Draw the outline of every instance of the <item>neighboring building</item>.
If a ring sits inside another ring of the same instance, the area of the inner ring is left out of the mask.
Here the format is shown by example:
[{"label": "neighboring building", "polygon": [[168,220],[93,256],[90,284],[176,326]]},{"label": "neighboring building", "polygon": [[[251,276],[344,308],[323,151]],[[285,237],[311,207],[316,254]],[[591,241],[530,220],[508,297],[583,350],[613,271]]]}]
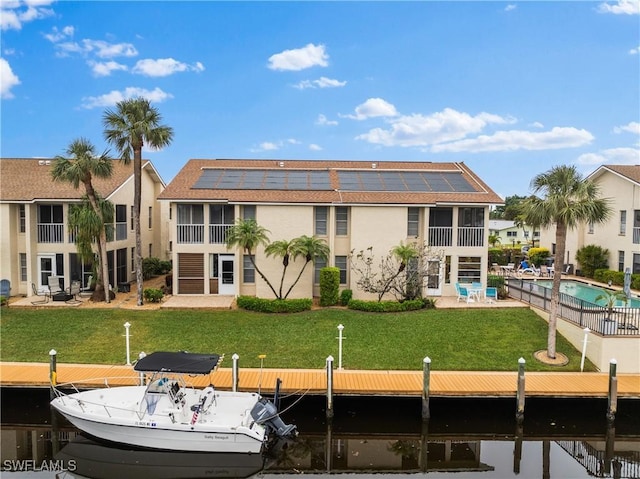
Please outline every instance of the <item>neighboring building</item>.
[{"label": "neighboring building", "polygon": [[[49,276],[62,276],[66,288],[72,280],[80,280],[83,288],[87,288],[87,283],[92,270],[90,265],[79,260],[73,234],[69,232],[68,223],[69,206],[80,202],[85,192],[82,184],[76,191],[71,184],[64,182],[54,182],[51,175],[53,159],[0,159],[0,278],[11,280],[12,295],[32,295],[32,282],[40,292],[47,288]],[[128,283],[135,278],[132,258],[135,246],[135,233],[131,214],[134,196],[133,167],[114,159],[113,176],[108,179],[94,178],[93,183],[98,193],[115,205],[114,239],[107,244],[110,276],[110,284]],[[143,163],[142,178],[141,227],[142,234],[143,256],[155,256],[165,259],[167,239],[163,239],[160,205],[155,199],[166,186],[151,163],[147,161]]]},{"label": "neighboring building", "polygon": [[513,246],[511,247],[529,245],[531,246],[539,241],[540,235],[540,231],[536,230],[527,225],[520,227],[516,226],[514,221],[508,220],[489,220],[489,235],[494,235],[498,237],[500,243],[495,246]]},{"label": "neighboring building", "polygon": [[[610,199],[610,205],[613,211],[612,215],[606,223],[598,224],[584,224],[573,230],[568,231],[567,237],[565,263],[576,264],[575,255],[577,250],[588,245],[597,245],[609,251],[609,268],[613,270],[624,271],[628,268],[634,273],[640,273],[640,165],[603,165],[588,176],[599,185],[601,197]],[[548,247],[555,254],[555,227],[543,230],[542,239],[542,245]],[[576,265],[576,269],[580,270],[580,265]]]},{"label": "neighboring building", "polygon": [[[252,218],[269,231],[269,241],[288,240],[304,235],[325,239],[331,251],[328,262],[307,268],[289,298],[319,296],[319,270],[325,266],[337,266],[341,272],[341,289],[352,289],[355,298],[367,298],[356,287],[356,278],[351,274],[349,256],[353,252],[373,247],[373,253],[379,260],[401,242],[426,242],[444,258],[434,262],[425,293],[431,295],[454,295],[456,281],[486,281],[489,209],[493,205],[503,204],[503,200],[462,163],[330,161],[266,160],[190,160],[158,198],[169,205],[169,237],[173,263],[173,294],[254,295],[267,298],[274,297],[267,285],[256,273],[244,251],[226,249],[225,234],[238,218]],[[256,262],[267,278],[278,287],[282,270],[282,258],[267,258],[261,246],[256,252]],[[291,284],[302,266],[302,259],[289,266],[285,287]]]}]

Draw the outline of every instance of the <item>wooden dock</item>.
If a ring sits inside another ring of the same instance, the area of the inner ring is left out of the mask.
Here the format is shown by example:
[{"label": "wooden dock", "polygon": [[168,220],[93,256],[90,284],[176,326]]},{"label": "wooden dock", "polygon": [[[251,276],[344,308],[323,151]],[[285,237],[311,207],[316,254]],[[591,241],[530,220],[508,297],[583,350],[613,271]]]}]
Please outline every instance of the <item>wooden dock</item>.
[{"label": "wooden dock", "polygon": [[[374,396],[421,396],[423,389],[423,371],[385,371],[333,370],[333,395]],[[430,397],[496,397],[515,397],[517,386],[517,372],[431,371],[430,376]],[[607,398],[610,378],[607,373],[579,372],[527,372],[525,376],[526,397]],[[324,395],[327,390],[326,369],[258,369],[247,368],[239,370],[239,391],[261,391],[268,394],[273,393],[277,377],[282,380],[281,393]],[[57,384],[72,383],[79,388],[87,388],[139,384],[140,377],[131,366],[71,364],[58,363],[57,368]],[[49,363],[38,363],[0,362],[0,387],[49,387]],[[207,376],[188,377],[194,386],[205,386],[211,382],[218,388],[229,391],[232,387],[232,368],[221,368]],[[619,398],[640,398],[640,374],[617,374],[617,392]]]}]

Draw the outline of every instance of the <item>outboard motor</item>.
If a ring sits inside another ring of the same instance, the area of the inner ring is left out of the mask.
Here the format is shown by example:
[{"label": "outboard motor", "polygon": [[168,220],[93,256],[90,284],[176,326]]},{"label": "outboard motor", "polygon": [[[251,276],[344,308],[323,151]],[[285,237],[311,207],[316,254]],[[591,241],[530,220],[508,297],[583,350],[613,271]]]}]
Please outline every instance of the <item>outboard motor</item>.
[{"label": "outboard motor", "polygon": [[282,438],[291,437],[295,437],[297,434],[296,425],[286,425],[279,416],[277,409],[273,403],[263,397],[259,402],[255,404],[251,411],[251,415],[255,422],[268,428],[269,430],[274,432],[277,436]]}]

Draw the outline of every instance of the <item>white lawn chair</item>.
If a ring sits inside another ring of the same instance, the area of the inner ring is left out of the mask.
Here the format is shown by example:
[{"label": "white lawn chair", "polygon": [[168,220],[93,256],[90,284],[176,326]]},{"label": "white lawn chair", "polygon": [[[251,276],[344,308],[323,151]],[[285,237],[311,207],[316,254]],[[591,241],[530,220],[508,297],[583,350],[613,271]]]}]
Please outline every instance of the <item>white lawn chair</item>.
[{"label": "white lawn chair", "polygon": [[64,291],[60,286],[60,277],[56,276],[49,276],[47,279],[49,291],[49,295],[52,297],[57,294],[59,293],[63,293]]}]

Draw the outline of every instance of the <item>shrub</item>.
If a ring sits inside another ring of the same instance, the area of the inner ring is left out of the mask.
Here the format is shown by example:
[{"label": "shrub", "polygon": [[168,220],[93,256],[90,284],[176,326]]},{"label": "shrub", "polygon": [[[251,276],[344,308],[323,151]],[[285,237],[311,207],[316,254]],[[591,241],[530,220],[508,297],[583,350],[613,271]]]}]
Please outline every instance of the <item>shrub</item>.
[{"label": "shrub", "polygon": [[609,251],[606,249],[596,245],[587,245],[579,249],[578,249],[575,256],[577,261],[580,265],[581,273],[588,278],[593,278],[596,270],[601,269],[608,268],[608,261]]},{"label": "shrub", "polygon": [[[623,286],[624,284],[624,277],[625,273],[623,272],[605,269],[597,269],[594,273],[594,279],[599,282],[604,283],[608,283],[610,280],[612,285]],[[631,288],[635,290],[640,290],[640,274],[631,274]]]},{"label": "shrub", "polygon": [[163,291],[157,288],[147,288],[143,290],[143,296],[146,301],[153,303],[157,303],[161,301],[164,295]]},{"label": "shrub", "polygon": [[3,306],[7,304],[8,302],[7,298],[4,296],[0,296],[0,306]]},{"label": "shrub", "polygon": [[325,267],[320,270],[320,306],[332,306],[338,303],[339,296],[340,270],[336,267]]},{"label": "shrub", "polygon": [[[425,307],[425,300],[421,299],[412,300],[408,300],[401,303],[394,301],[372,301],[356,300],[352,299],[347,306],[351,309],[368,312],[395,312],[412,311],[422,309]],[[435,300],[431,300],[435,306]]]},{"label": "shrub", "polygon": [[310,310],[313,303],[311,299],[268,299],[258,298],[251,296],[239,296],[237,299],[237,306],[252,311],[268,313],[292,313]]},{"label": "shrub", "polygon": [[507,264],[507,258],[506,251],[502,248],[488,248],[488,260],[489,264],[495,263],[500,264]]},{"label": "shrub", "polygon": [[546,264],[546,260],[550,255],[550,251],[548,248],[540,247],[533,248],[529,248],[528,255],[531,263],[538,267],[543,264]]},{"label": "shrub", "polygon": [[353,294],[352,290],[348,289],[344,289],[340,294],[340,304],[344,306],[347,306],[349,302],[352,298]]},{"label": "shrub", "polygon": [[159,258],[155,257],[148,257],[143,259],[143,278],[147,279],[167,273],[172,270],[172,265],[171,261],[160,260]]},{"label": "shrub", "polygon": [[502,288],[505,284],[505,280],[504,276],[500,275],[491,275],[491,274],[487,276],[487,286],[490,287]]}]

